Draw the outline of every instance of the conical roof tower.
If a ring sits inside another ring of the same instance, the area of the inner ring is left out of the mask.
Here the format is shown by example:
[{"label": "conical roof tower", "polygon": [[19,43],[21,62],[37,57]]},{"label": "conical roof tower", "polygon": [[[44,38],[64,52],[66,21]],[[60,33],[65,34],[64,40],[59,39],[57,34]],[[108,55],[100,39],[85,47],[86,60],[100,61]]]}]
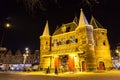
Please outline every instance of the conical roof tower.
[{"label": "conical roof tower", "polygon": [[91,26],[92,24],[94,29],[99,28],[103,28],[103,26],[92,16],[90,23]]},{"label": "conical roof tower", "polygon": [[46,23],[42,36],[51,36],[49,34],[49,30],[48,21],[46,21]]},{"label": "conical roof tower", "polygon": [[79,21],[79,24],[77,25],[82,26],[88,25],[88,22],[84,14],[82,9],[81,9]]}]

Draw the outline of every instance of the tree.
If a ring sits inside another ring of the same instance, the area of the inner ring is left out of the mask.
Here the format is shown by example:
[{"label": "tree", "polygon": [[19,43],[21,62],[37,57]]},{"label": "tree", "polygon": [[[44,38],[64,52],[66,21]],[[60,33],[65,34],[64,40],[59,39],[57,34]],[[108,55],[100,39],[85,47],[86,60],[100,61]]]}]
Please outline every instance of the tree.
[{"label": "tree", "polygon": [[13,54],[11,50],[9,50],[6,54],[6,58],[11,57]]},{"label": "tree", "polygon": [[6,57],[5,59],[5,63],[11,63],[11,58],[13,55],[13,54],[11,50],[7,50],[9,51],[7,52],[5,57]]},{"label": "tree", "polygon": [[22,54],[20,50],[18,49],[15,54],[17,56],[22,56]]}]

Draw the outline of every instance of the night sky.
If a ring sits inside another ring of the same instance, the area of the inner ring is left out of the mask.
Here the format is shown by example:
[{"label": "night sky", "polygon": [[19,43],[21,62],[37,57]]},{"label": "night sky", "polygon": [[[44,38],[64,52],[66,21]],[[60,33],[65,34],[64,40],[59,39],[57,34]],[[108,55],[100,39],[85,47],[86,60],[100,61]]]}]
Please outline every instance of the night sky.
[{"label": "night sky", "polygon": [[[24,50],[25,47],[29,47],[32,51],[33,50],[39,49],[39,36],[42,35],[44,28],[46,20],[48,20],[49,24],[50,32],[51,36],[52,34],[58,25],[59,26],[64,23],[72,22],[75,16],[79,17],[80,8],[83,8],[84,13],[88,20],[89,22],[92,14],[96,20],[105,28],[108,30],[108,37],[111,48],[114,48],[119,41],[120,43],[120,31],[119,27],[120,23],[120,17],[119,2],[115,2],[119,0],[98,0],[99,2],[98,4],[92,3],[92,6],[88,6],[90,5],[80,3],[81,0],[40,0],[43,1],[43,5],[40,7],[36,7],[32,10],[31,10],[21,2],[18,3],[17,0],[0,0],[0,41],[4,30],[5,32],[3,43],[3,46],[15,51],[15,50],[19,49]],[[3,29],[4,23],[7,23],[5,22],[10,22],[12,25],[10,29]]]}]

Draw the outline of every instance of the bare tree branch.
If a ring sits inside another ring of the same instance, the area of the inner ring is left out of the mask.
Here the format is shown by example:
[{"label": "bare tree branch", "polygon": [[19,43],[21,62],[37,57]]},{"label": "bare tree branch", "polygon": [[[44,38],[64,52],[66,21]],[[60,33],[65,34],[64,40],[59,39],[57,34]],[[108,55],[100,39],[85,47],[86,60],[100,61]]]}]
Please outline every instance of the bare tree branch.
[{"label": "bare tree branch", "polygon": [[[25,5],[26,5],[30,8],[32,9],[36,7],[36,6],[40,8],[41,9],[45,10],[46,8],[46,2],[52,2],[59,6],[62,6],[58,3],[63,0],[47,0],[49,1],[45,0],[22,0]],[[85,4],[90,6],[90,5],[94,4],[98,4],[100,2],[97,0],[80,0],[81,3]],[[79,1],[77,0],[72,0],[75,1]],[[20,1],[21,1],[21,0],[17,0]],[[68,1],[69,3],[69,0]]]}]

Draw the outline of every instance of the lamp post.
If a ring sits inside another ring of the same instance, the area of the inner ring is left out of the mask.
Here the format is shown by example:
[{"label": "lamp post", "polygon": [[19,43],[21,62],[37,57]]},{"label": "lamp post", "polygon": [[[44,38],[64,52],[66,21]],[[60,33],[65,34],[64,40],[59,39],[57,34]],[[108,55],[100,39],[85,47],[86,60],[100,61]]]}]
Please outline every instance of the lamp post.
[{"label": "lamp post", "polygon": [[115,52],[118,53],[118,60],[120,63],[120,43],[118,43],[116,48]]},{"label": "lamp post", "polygon": [[117,48],[115,51],[117,54],[118,52],[118,61],[120,61],[120,49]]},{"label": "lamp post", "polygon": [[5,23],[3,30],[2,39],[1,37],[0,47],[2,47],[5,34],[5,28],[7,28],[7,29],[11,27],[11,24],[9,23]]},{"label": "lamp post", "polygon": [[29,48],[25,48],[25,53],[23,55],[23,62],[24,66],[25,66],[27,58],[28,55],[29,57]]}]

